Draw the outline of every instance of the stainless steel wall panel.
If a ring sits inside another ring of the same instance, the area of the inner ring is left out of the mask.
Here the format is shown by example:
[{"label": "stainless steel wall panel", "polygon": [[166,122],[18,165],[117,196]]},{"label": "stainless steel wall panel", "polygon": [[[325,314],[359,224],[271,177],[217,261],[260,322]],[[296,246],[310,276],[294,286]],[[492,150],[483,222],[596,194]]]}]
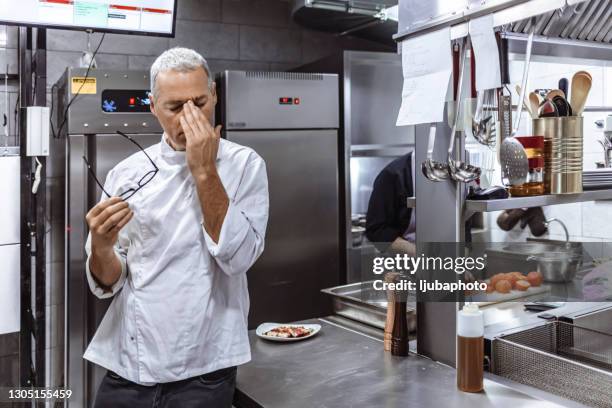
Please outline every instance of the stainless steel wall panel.
[{"label": "stainless steel wall panel", "polygon": [[[403,80],[400,55],[390,53],[359,52],[345,52],[344,77],[345,103],[348,108],[345,112],[345,127],[349,134],[351,145],[414,143],[414,136],[408,128],[395,126],[395,120],[401,104],[401,84]],[[347,89],[351,93],[346,95]]]},{"label": "stainless steel wall panel", "polygon": [[81,157],[85,154],[86,144],[86,136],[77,136],[66,139],[67,176],[66,181],[66,219],[70,229],[66,234],[66,245],[67,259],[65,281],[66,288],[65,331],[66,335],[65,342],[65,386],[72,390],[72,395],[66,405],[70,407],[86,407],[86,398],[85,385],[87,381],[86,361],[82,358],[87,342],[85,305],[88,292],[84,271],[85,257],[84,245],[86,235],[84,217],[87,211],[86,194],[87,173]]},{"label": "stainless steel wall panel", "polygon": [[21,218],[20,201],[21,184],[20,173],[20,156],[0,156],[0,187],[2,198],[0,201],[0,245],[17,244],[21,243],[20,222]]},{"label": "stainless steel wall panel", "polygon": [[21,327],[20,320],[21,315],[20,310],[21,277],[20,272],[20,251],[21,245],[19,244],[0,245],[0,335],[8,333],[19,332]]}]

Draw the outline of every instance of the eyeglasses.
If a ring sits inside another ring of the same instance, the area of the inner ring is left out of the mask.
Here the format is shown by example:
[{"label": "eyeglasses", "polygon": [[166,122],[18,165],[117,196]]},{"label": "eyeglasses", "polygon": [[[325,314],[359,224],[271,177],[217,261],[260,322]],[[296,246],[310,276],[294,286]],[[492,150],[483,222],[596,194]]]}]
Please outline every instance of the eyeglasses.
[{"label": "eyeglasses", "polygon": [[[160,170],[158,168],[142,146],[131,137],[123,132],[117,131],[115,132],[122,136],[130,141],[136,145],[145,155],[151,163],[154,169],[146,173],[138,182],[136,187],[132,187],[124,191],[117,196],[125,200],[127,200],[135,194],[152,180],[158,172]],[[110,199],[111,195],[104,188],[100,181],[96,176],[91,165],[85,156],[83,156],[83,160],[84,160],[91,175],[94,179],[97,184]]]}]

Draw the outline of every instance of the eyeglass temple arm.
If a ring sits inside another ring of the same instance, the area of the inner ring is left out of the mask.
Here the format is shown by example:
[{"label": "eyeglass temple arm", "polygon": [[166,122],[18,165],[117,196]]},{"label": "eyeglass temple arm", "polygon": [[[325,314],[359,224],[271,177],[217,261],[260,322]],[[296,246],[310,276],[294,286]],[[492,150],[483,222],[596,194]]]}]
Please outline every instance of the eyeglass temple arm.
[{"label": "eyeglass temple arm", "polygon": [[135,140],[130,136],[120,131],[116,130],[116,134],[117,133],[126,138],[139,147],[141,151],[145,154],[153,166],[156,170],[159,170],[155,163],[147,153],[145,149]]},{"label": "eyeglass temple arm", "polygon": [[100,187],[104,194],[106,194],[110,199],[111,195],[104,189],[104,187],[100,182],[96,176],[93,170],[91,165],[88,161],[85,156],[82,156],[82,157],[86,164],[88,171],[93,178],[97,185]]}]

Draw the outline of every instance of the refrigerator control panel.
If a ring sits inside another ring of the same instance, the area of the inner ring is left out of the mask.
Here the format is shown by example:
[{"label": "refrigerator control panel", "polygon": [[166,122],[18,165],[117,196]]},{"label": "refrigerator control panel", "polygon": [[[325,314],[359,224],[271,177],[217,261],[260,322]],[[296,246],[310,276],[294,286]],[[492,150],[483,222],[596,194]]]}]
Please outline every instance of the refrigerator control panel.
[{"label": "refrigerator control panel", "polygon": [[300,98],[298,97],[280,97],[279,100],[279,104],[282,105],[299,105],[300,103]]},{"label": "refrigerator control panel", "polygon": [[120,113],[143,112],[149,112],[150,106],[149,90],[136,90],[114,89],[107,89],[102,91],[101,96],[101,108],[104,113]]}]

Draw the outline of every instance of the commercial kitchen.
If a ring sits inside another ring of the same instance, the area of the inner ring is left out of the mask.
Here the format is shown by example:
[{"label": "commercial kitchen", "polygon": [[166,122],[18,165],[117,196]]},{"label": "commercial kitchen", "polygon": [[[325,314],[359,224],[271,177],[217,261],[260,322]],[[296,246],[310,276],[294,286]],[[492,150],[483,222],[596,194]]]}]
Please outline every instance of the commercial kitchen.
[{"label": "commercial kitchen", "polygon": [[[266,165],[258,184],[266,185],[269,203],[263,251],[248,271],[247,327],[251,361],[238,365],[232,407],[612,407],[612,23],[612,2],[606,0],[225,0],[85,1],[0,0],[0,226],[0,406],[92,407],[104,381],[134,382],[83,357],[106,315],[127,316],[117,298],[126,298],[127,287],[102,296],[93,290],[86,243],[90,230],[85,216],[104,199],[112,168],[129,157],[149,158],[142,169],[129,169],[144,176],[126,192],[148,195],[146,185],[165,172],[147,153],[175,149],[154,111],[154,66],[168,49],[198,53],[208,62],[203,74],[215,84],[212,129],[221,124],[220,139],[251,149]],[[399,282],[455,282],[463,290],[400,290]],[[435,270],[401,271],[399,259],[441,260]],[[124,285],[142,287],[147,271],[128,265]],[[209,239],[208,224],[202,221],[202,242]],[[193,377],[210,387],[204,370]],[[139,367],[157,356],[138,356]],[[127,361],[126,350],[117,350],[118,360]],[[188,350],[188,340],[180,339],[177,348]]]}]

